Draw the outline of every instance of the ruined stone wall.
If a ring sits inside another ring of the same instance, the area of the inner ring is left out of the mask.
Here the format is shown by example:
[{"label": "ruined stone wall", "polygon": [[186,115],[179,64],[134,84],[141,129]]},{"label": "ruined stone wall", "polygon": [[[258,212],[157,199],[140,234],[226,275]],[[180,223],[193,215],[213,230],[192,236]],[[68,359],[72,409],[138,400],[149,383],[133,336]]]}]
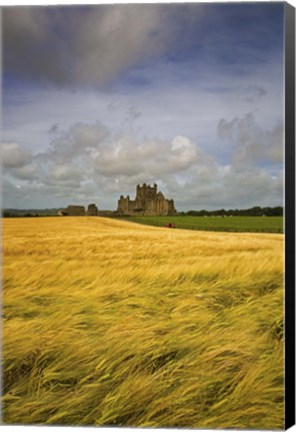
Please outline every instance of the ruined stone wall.
[{"label": "ruined stone wall", "polygon": [[89,204],[87,210],[88,211],[86,211],[84,206],[73,205],[69,205],[68,207],[61,211],[61,215],[66,216],[87,216],[85,215],[92,216],[97,216],[98,214],[98,209],[96,205],[94,204]]},{"label": "ruined stone wall", "polygon": [[88,206],[87,215],[90,216],[97,216],[98,214],[98,209],[96,205],[94,204],[89,204]]},{"label": "ruined stone wall", "polygon": [[118,211],[123,214],[128,214],[129,210],[129,202],[130,200],[128,195],[126,198],[120,195],[120,199],[118,201]]},{"label": "ruined stone wall", "polygon": [[168,202],[168,215],[173,215],[177,213],[176,209],[175,208],[174,201],[172,198],[171,200],[167,200]]},{"label": "ruined stone wall", "polygon": [[125,199],[122,195],[118,201],[118,207],[117,212],[120,214],[125,215],[139,212],[139,205],[141,208],[141,204],[140,201],[136,200],[130,200],[130,198],[128,195]]},{"label": "ruined stone wall", "polygon": [[97,216],[106,217],[118,216],[118,215],[116,211],[106,210],[99,210],[98,209]]},{"label": "ruined stone wall", "polygon": [[65,210],[65,214],[69,216],[85,216],[85,207],[83,206],[69,205]]},{"label": "ruined stone wall", "polygon": [[147,200],[145,204],[145,209],[144,214],[147,215],[171,215],[176,213],[172,200],[168,200],[164,198],[160,199],[155,199],[151,200]]}]

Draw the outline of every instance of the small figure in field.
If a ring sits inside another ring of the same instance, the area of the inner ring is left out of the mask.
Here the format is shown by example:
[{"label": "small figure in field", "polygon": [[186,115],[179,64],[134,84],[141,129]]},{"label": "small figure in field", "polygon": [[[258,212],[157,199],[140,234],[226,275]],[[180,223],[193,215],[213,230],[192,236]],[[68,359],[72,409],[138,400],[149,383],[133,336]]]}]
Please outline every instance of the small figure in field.
[{"label": "small figure in field", "polygon": [[172,222],[172,228],[175,228],[176,227],[174,222],[173,224]]}]

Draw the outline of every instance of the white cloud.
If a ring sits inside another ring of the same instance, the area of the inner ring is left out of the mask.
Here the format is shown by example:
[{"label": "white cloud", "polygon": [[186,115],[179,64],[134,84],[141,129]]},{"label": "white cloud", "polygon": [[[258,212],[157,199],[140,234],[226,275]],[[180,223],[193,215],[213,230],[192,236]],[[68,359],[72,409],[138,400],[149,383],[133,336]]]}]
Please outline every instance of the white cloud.
[{"label": "white cloud", "polygon": [[51,174],[53,179],[57,180],[62,182],[71,179],[80,179],[81,177],[80,173],[79,173],[73,168],[68,166],[62,165],[59,165],[55,166]]},{"label": "white cloud", "polygon": [[187,169],[196,162],[198,153],[198,147],[187,138],[183,136],[177,136],[171,141],[154,140],[146,141],[138,141],[135,137],[123,136],[118,140],[99,147],[94,158],[94,166],[95,172],[108,177],[119,176],[133,176],[137,175],[145,179],[145,176],[151,178],[155,177],[160,178],[169,174],[174,174]]},{"label": "white cloud", "polygon": [[2,145],[2,149],[1,153],[3,166],[9,168],[15,168],[22,167],[28,164],[31,160],[31,156],[30,152],[22,148],[18,143],[14,142],[4,142]]},{"label": "white cloud", "polygon": [[13,175],[12,176],[22,180],[32,180],[38,177],[38,168],[36,164],[35,163],[31,163],[20,167],[14,168],[9,172]]},{"label": "white cloud", "polygon": [[105,127],[98,122],[94,124],[88,125],[81,123],[76,124],[70,128],[67,132],[63,133],[52,141],[48,149],[44,152],[38,155],[40,159],[48,158],[48,161],[54,161],[57,163],[68,163],[78,158],[87,156],[91,150],[97,148],[106,139],[108,132]]},{"label": "white cloud", "polygon": [[[247,118],[242,120],[226,121],[220,123],[220,135],[226,138],[236,137],[235,155],[242,149],[243,140],[249,153],[245,164],[242,157],[239,165],[234,157],[232,164],[221,164],[213,155],[206,152],[184,135],[178,135],[170,140],[140,138],[135,134],[124,134],[117,138],[101,124],[77,124],[52,141],[48,149],[33,156],[30,164],[12,168],[8,170],[11,181],[9,187],[16,184],[13,178],[22,180],[21,188],[28,200],[28,207],[32,207],[34,201],[42,203],[47,198],[46,207],[65,206],[70,203],[86,204],[90,202],[96,202],[99,208],[112,209],[116,208],[118,198],[121,194],[134,196],[136,183],[151,183],[156,182],[167,197],[174,199],[178,210],[205,208],[240,208],[255,205],[279,205],[283,198],[282,170],[276,165],[272,170],[254,163],[248,163],[251,155],[253,159],[258,156],[250,143],[256,134],[256,128],[250,127],[254,122]],[[260,138],[272,136],[276,144],[278,130],[264,132],[260,129],[259,138],[264,150],[262,154],[266,156],[273,144]],[[6,200],[12,203],[19,192],[14,189],[10,198],[5,194]],[[28,154],[18,143],[13,148],[17,149],[19,154]]]},{"label": "white cloud", "polygon": [[242,118],[235,118],[230,121],[226,121],[225,119],[221,119],[217,129],[219,137],[223,140],[230,142],[234,147],[232,157],[234,165],[239,166],[246,164],[253,164],[265,162],[283,163],[283,150],[284,146],[283,137],[283,127],[278,125],[269,130],[264,129],[257,124],[253,114],[249,113]]}]

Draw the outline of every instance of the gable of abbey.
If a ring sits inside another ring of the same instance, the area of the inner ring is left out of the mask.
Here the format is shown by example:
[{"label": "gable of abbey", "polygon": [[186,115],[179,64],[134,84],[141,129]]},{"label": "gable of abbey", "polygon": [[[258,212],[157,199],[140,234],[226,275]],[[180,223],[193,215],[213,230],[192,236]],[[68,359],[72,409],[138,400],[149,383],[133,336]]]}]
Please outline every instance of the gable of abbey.
[{"label": "gable of abbey", "polygon": [[157,186],[155,183],[153,186],[147,185],[145,183],[141,186],[137,184],[136,193],[136,197],[132,201],[128,195],[125,199],[122,195],[118,201],[118,207],[117,211],[119,215],[172,215],[176,213],[176,210],[174,206],[174,201],[165,198],[161,191],[157,192]]}]

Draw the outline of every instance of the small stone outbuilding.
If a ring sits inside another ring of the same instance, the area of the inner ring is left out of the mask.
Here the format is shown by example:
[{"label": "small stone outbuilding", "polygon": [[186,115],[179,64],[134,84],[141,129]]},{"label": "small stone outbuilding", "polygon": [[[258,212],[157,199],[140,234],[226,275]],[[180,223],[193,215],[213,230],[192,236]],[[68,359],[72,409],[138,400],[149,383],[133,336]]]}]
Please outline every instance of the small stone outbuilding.
[{"label": "small stone outbuilding", "polygon": [[87,214],[89,216],[97,216],[98,214],[98,209],[96,205],[94,204],[90,204],[88,205]]},{"label": "small stone outbuilding", "polygon": [[67,216],[85,216],[85,207],[83,206],[73,205],[69,205],[67,208],[62,211],[62,215]]}]

